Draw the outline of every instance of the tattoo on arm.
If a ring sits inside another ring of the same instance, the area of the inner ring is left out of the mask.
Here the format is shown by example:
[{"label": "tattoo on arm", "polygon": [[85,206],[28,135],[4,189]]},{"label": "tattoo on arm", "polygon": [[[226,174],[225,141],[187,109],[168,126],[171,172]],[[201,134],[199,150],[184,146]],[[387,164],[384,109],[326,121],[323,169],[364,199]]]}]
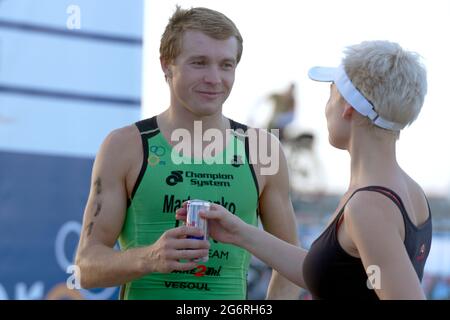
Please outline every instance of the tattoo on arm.
[{"label": "tattoo on arm", "polygon": [[[100,196],[100,195],[102,191],[102,182],[100,177],[97,177],[94,183],[94,191],[96,196]],[[97,217],[100,213],[102,206],[102,204],[100,200],[97,200],[96,202],[96,206],[94,214],[94,217]]]},{"label": "tattoo on arm", "polygon": [[[100,176],[99,178],[98,176],[94,182],[94,192],[96,196],[99,196],[101,194],[102,190],[102,184]],[[97,217],[100,213],[102,206],[102,204],[100,200],[97,200],[96,202],[96,206],[94,214],[94,217]],[[91,221],[86,228],[87,228],[87,236],[91,236],[94,224],[94,223],[95,222]]]},{"label": "tattoo on arm", "polygon": [[87,236],[90,236],[91,235],[94,223],[95,222],[90,222],[90,223],[87,228],[88,230],[87,232]]},{"label": "tattoo on arm", "polygon": [[101,178],[99,177],[95,180],[94,184],[95,192],[98,195],[100,195],[102,191],[102,185]]},{"label": "tattoo on arm", "polygon": [[98,216],[100,213],[102,205],[101,202],[98,202],[97,205],[94,215],[94,217]]}]

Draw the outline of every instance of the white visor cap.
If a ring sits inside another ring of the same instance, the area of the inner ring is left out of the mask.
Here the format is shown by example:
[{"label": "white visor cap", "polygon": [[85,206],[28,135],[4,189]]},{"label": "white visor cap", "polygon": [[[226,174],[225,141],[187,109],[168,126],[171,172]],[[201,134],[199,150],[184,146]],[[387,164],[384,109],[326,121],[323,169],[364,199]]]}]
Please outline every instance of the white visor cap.
[{"label": "white visor cap", "polygon": [[360,92],[352,83],[345,71],[343,65],[336,68],[326,67],[314,67],[309,70],[308,75],[313,80],[323,82],[334,82],[338,90],[345,100],[356,110],[361,114],[369,118],[374,125],[388,130],[399,131],[405,127],[405,125],[389,121],[381,117],[374,109],[372,105]]}]

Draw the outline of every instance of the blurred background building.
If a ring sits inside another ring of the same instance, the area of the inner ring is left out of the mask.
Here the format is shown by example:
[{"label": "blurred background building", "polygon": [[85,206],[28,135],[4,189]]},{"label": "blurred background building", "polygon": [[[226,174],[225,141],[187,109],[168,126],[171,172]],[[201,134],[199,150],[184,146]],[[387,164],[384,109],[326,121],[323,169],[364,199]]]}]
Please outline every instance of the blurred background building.
[{"label": "blurred background building", "polygon": [[89,190],[93,160],[101,142],[111,130],[139,120],[141,115],[141,98],[143,1],[79,0],[75,1],[57,0],[24,1],[2,0],[0,4],[0,299],[82,298],[110,298],[117,292],[115,288],[80,292],[67,290],[68,267],[73,264],[73,257],[80,232],[83,212]]}]

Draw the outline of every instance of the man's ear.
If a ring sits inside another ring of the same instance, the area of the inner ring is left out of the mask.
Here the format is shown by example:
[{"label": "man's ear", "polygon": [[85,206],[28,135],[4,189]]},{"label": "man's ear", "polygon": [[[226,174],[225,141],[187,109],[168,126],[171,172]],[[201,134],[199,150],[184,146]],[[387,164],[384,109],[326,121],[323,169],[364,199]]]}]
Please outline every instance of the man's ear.
[{"label": "man's ear", "polygon": [[172,75],[171,64],[161,58],[160,57],[160,62],[163,73],[164,72],[166,79],[172,78]]},{"label": "man's ear", "polygon": [[342,114],[342,118],[349,120],[352,117],[353,113],[355,110],[352,106],[345,101],[344,105],[344,109]]}]

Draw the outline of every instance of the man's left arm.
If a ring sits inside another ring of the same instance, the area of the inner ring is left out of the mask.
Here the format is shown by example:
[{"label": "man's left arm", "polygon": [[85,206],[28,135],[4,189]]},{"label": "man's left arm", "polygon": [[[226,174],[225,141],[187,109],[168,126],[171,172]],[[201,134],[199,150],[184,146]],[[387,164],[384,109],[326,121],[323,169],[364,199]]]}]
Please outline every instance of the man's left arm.
[{"label": "man's left arm", "polygon": [[[296,225],[296,220],[289,192],[289,181],[288,170],[285,156],[278,140],[277,139],[278,155],[271,160],[279,162],[270,165],[277,165],[278,169],[274,173],[265,177],[266,183],[260,198],[259,207],[261,220],[264,230],[285,241],[295,245],[299,247],[299,243]],[[285,300],[292,299],[299,299],[300,288],[296,285],[279,274],[276,270],[272,270],[272,276],[268,288],[266,299],[281,299]],[[300,265],[299,272],[302,272]],[[271,139],[276,139],[272,135]]]}]

